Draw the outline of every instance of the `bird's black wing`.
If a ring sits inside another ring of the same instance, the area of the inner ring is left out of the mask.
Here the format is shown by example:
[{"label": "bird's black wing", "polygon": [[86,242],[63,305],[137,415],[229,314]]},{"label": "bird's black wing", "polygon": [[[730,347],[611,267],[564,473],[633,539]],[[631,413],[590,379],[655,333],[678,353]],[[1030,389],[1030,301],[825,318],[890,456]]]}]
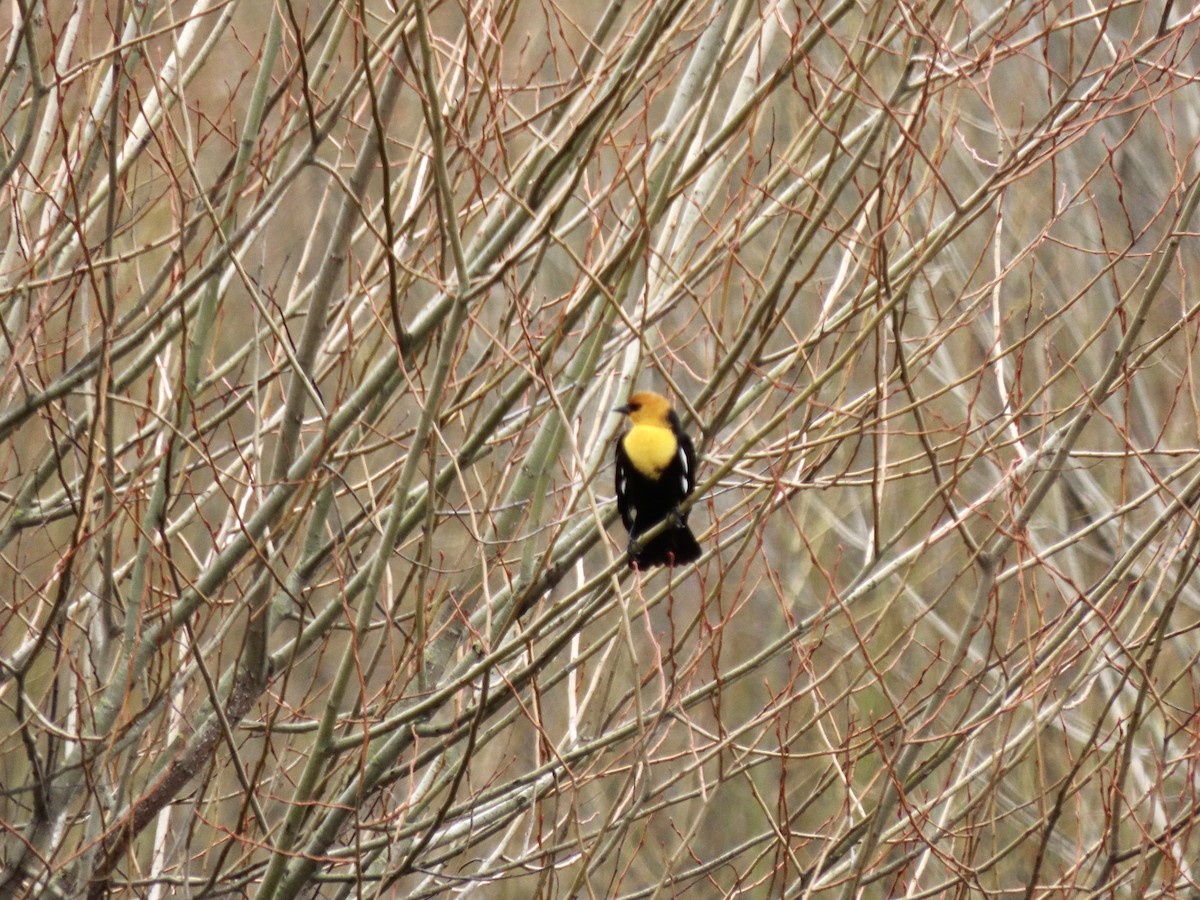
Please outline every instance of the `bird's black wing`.
[{"label": "bird's black wing", "polygon": [[615,454],[616,463],[615,470],[615,490],[618,508],[622,521],[627,531],[632,531],[634,518],[629,496],[630,476],[633,467],[623,447],[623,439],[619,436],[616,443]]},{"label": "bird's black wing", "polygon": [[682,490],[681,501],[693,492],[696,482],[696,456],[694,446],[690,438],[679,429],[675,433],[678,445],[678,456],[682,471]]}]

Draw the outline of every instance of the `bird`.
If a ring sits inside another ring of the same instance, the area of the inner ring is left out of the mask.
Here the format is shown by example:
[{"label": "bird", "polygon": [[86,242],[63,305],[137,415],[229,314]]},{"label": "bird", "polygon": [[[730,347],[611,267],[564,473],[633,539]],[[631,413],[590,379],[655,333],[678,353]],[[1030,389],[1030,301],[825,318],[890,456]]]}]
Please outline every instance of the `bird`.
[{"label": "bird", "polygon": [[[630,567],[641,570],[661,565],[671,566],[691,564],[701,556],[701,549],[687,522],[687,512],[680,513],[677,506],[694,491],[696,480],[696,458],[693,443],[683,430],[680,420],[665,396],[649,391],[639,391],[630,396],[627,403],[613,410],[629,418],[629,426],[616,442],[615,455],[616,463],[615,482],[618,510],[629,537]],[[671,520],[667,528],[643,543],[639,537],[664,520]]]}]

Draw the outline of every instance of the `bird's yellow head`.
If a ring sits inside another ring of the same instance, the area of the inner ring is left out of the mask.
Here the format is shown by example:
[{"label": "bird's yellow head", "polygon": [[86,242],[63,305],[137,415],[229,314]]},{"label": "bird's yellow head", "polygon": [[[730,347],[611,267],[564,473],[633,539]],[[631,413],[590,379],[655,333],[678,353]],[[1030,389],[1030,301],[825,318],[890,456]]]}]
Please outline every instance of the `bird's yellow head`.
[{"label": "bird's yellow head", "polygon": [[631,395],[626,405],[615,408],[616,411],[628,416],[633,424],[655,427],[669,428],[671,409],[668,399],[657,393],[648,391],[641,391]]}]

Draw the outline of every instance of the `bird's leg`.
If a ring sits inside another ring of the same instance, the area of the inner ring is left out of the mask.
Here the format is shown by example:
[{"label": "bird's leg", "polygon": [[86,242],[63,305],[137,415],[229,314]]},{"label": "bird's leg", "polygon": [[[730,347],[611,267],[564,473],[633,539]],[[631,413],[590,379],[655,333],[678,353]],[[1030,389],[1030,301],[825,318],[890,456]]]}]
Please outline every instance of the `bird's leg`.
[{"label": "bird's leg", "polygon": [[630,535],[627,547],[627,551],[630,558],[630,565],[636,568],[636,560],[642,549],[640,541],[634,536],[637,531],[637,515],[635,510],[630,526]]}]

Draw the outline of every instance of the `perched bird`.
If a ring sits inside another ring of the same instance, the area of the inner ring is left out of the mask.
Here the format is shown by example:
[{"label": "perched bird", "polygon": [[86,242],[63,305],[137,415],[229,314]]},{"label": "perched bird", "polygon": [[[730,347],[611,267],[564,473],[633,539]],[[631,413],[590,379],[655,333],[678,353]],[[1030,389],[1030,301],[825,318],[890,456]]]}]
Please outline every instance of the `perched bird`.
[{"label": "perched bird", "polygon": [[[614,410],[629,417],[630,426],[616,443],[616,493],[619,512],[629,536],[630,565],[642,569],[658,565],[681,565],[693,562],[701,556],[701,549],[686,522],[687,515],[678,513],[678,505],[694,490],[696,478],[695,449],[666,398],[654,392],[637,392],[630,397],[628,403]],[[667,528],[643,544],[639,537],[663,520],[671,520]]]}]

